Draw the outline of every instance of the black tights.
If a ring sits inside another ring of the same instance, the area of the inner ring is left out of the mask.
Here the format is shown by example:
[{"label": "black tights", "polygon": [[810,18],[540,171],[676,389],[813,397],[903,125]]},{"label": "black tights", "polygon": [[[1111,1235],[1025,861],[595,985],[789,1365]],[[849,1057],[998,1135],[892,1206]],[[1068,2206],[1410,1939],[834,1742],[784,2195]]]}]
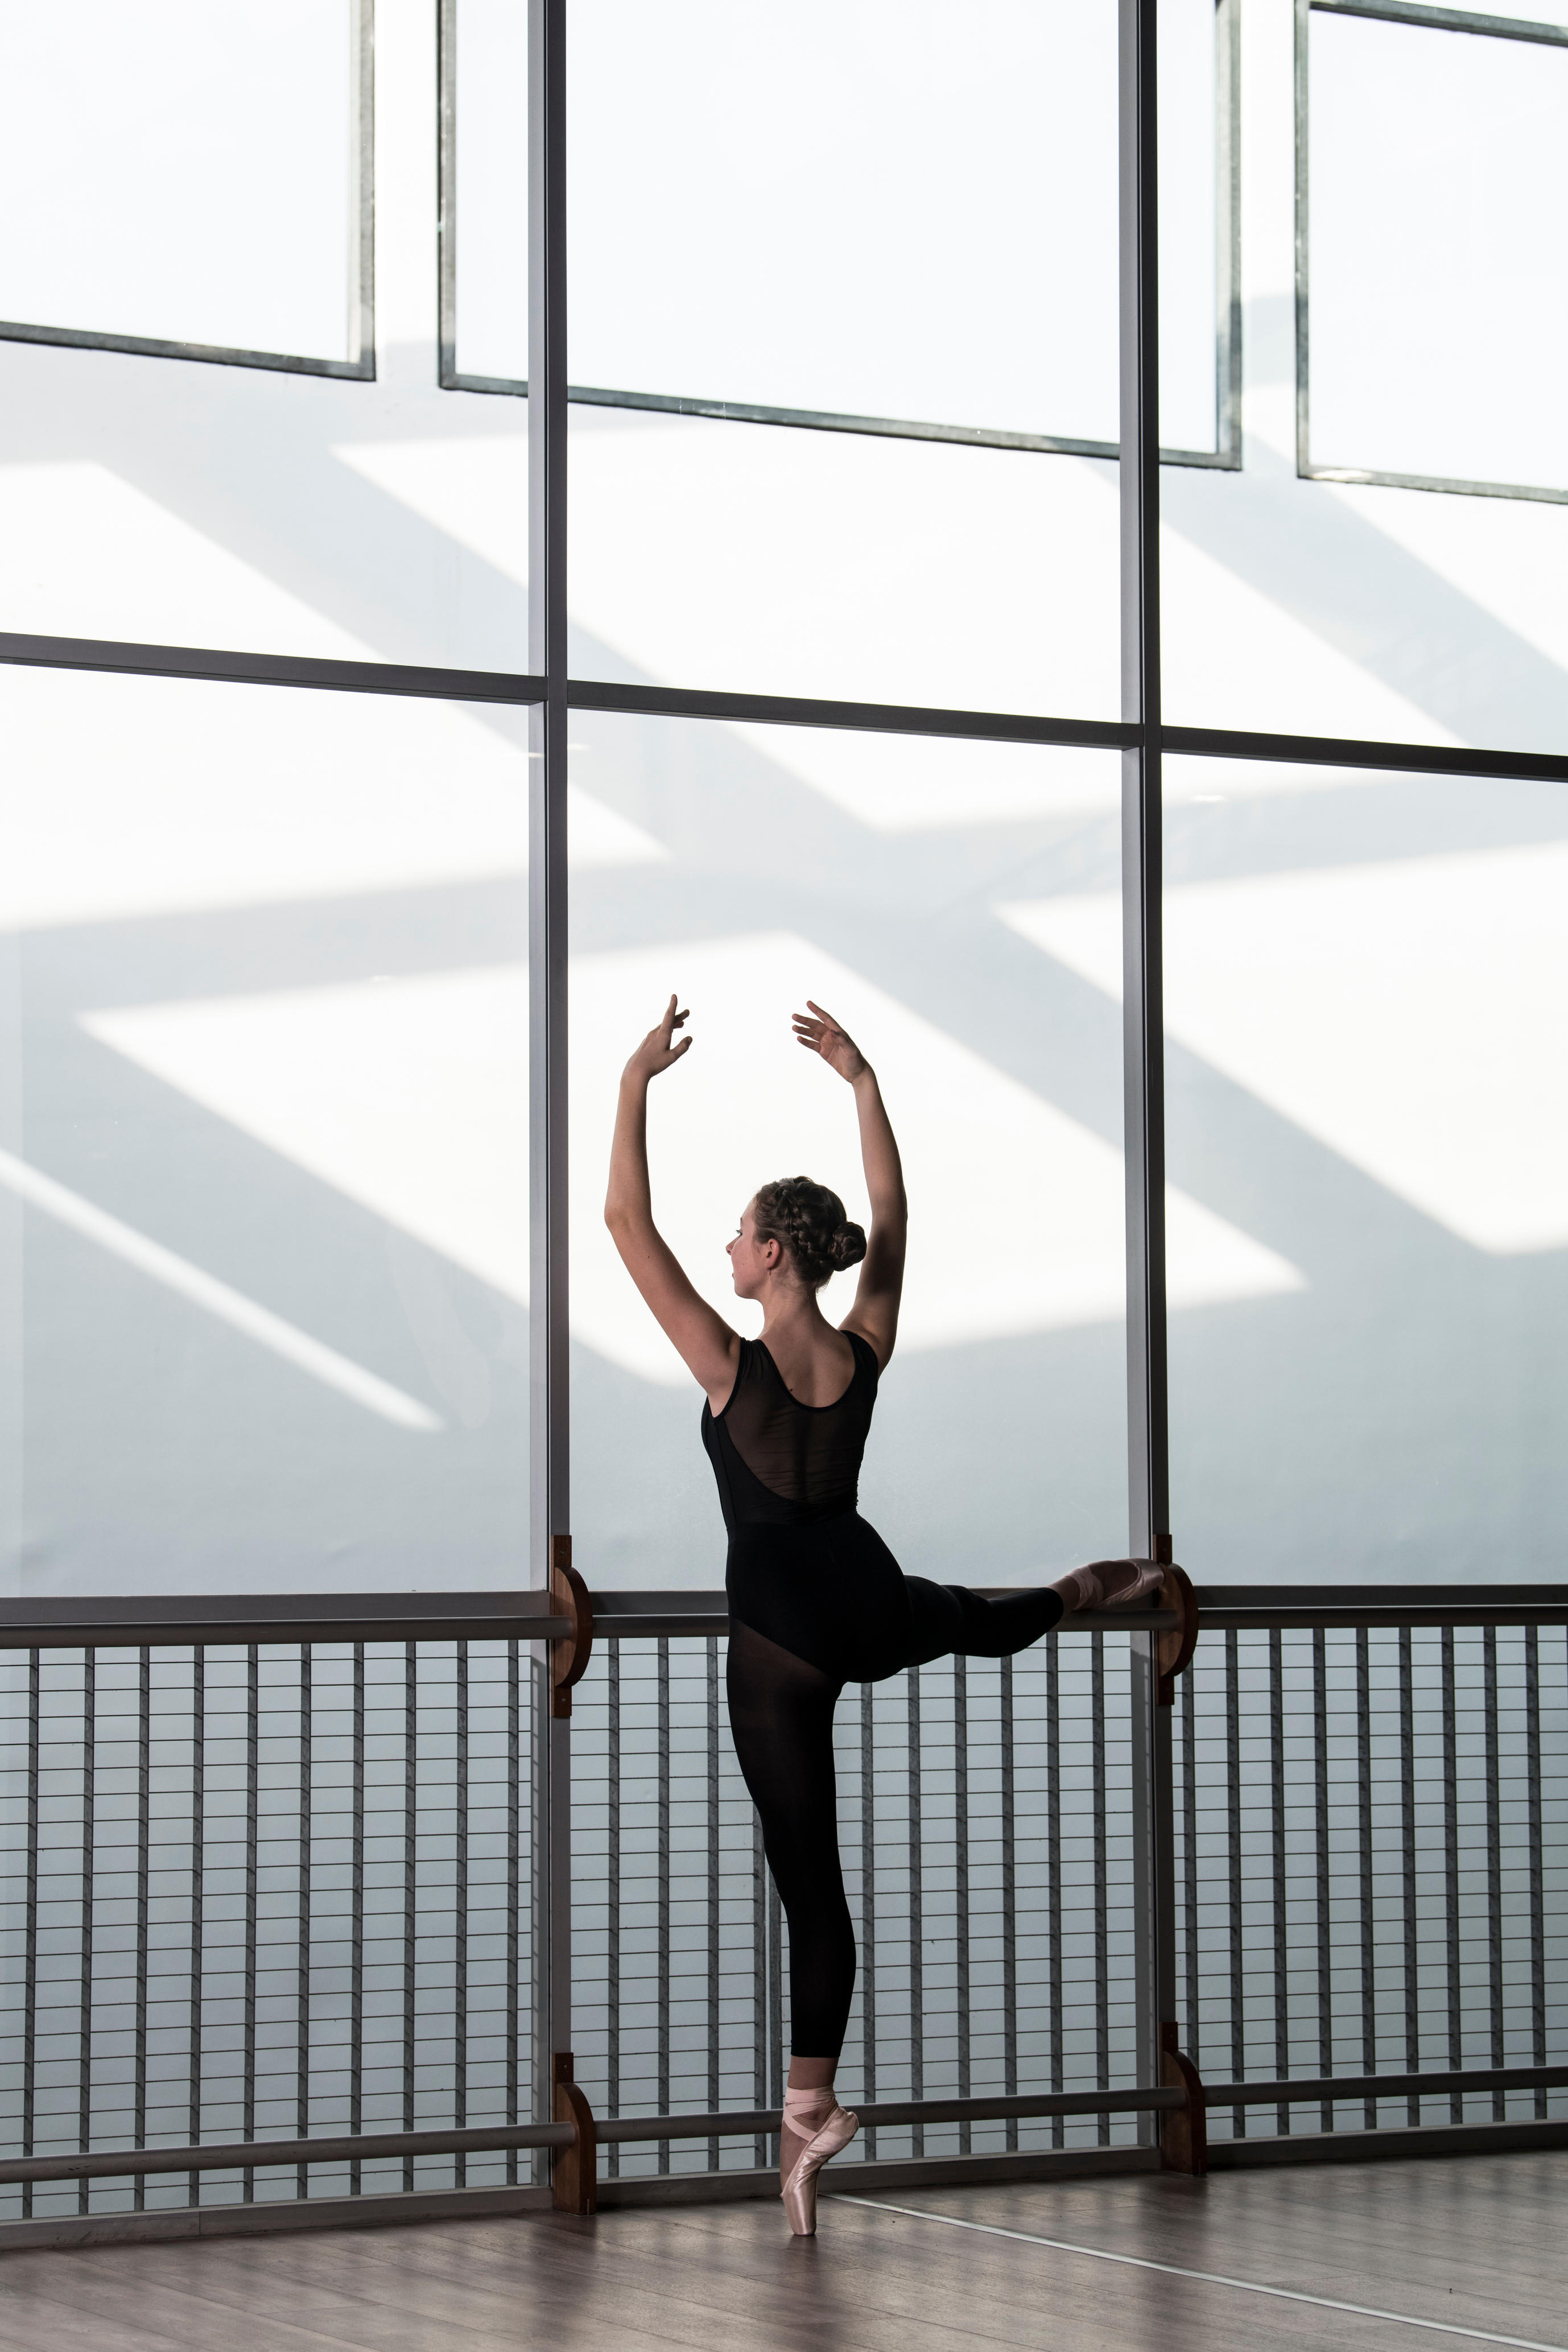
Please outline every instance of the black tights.
[{"label": "black tights", "polygon": [[[761,1819],[766,1853],[790,1928],[791,2055],[837,2058],[847,2029],[856,1972],[856,1948],[839,1858],[833,1741],[833,1717],[843,1684],[742,1623],[733,1622],[728,1648],[727,1686],[731,1724],[738,1760]],[[912,1636],[908,1665],[925,1664],[951,1653],[995,1657],[1011,1655],[1040,1638],[1063,1615],[1062,1599],[1051,1589],[1010,1593],[995,1599],[910,1577]]]}]

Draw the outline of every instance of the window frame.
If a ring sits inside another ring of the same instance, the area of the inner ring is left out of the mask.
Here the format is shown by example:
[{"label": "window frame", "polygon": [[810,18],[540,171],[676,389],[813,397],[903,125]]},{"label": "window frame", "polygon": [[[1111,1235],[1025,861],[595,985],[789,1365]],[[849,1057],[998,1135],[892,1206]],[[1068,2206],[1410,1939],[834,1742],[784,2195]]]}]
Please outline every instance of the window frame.
[{"label": "window frame", "polygon": [[[1161,462],[1209,469],[1241,469],[1242,320],[1240,247],[1240,0],[1215,0],[1215,446],[1211,452],[1162,447]],[[786,407],[630,389],[568,384],[568,403],[778,426],[1110,459],[1120,455],[1119,443],[1040,433]],[[438,0],[439,161],[439,383],[442,390],[527,398],[527,380],[462,372],[458,363],[458,0]]]},{"label": "window frame", "polygon": [[1424,5],[1421,0],[1297,0],[1294,65],[1295,127],[1295,270],[1297,476],[1300,478],[1338,484],[1385,487],[1568,505],[1568,485],[1562,488],[1314,463],[1310,455],[1310,20],[1314,12],[1347,16],[1422,28],[1568,48],[1568,25],[1552,25]]},{"label": "window frame", "polygon": [[0,341],[100,351],[356,381],[376,380],[374,304],[374,0],[349,0],[353,92],[348,128],[353,205],[349,244],[350,286],[348,305],[353,356],[344,360],[0,320]]}]

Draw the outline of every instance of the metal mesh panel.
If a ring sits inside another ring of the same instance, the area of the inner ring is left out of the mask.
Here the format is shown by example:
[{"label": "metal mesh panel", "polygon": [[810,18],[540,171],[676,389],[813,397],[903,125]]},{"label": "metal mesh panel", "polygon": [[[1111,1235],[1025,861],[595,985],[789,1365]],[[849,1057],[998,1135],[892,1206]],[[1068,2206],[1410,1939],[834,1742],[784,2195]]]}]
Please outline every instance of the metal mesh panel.
[{"label": "metal mesh panel", "polygon": [[[530,1978],[529,1666],[512,1642],[53,1650],[0,1656],[0,1762],[5,1790],[0,2001],[0,2139],[16,2156],[524,2122],[532,2112],[528,2040],[518,2032]],[[0,2187],[0,2219],[509,2182],[532,2160],[515,2151]]]},{"label": "metal mesh panel", "polygon": [[[836,1731],[841,1850],[861,1961],[840,2083],[846,2096],[889,2100],[1098,2087],[1135,2082],[1129,1658],[1125,1638],[1100,1635],[1042,1646],[1011,1662],[950,1661],[843,1695]],[[783,2094],[787,1942],[728,1734],[722,1698],[724,1642],[699,1636],[605,1641],[574,1701],[574,2034],[577,2077],[601,2117],[776,2106]],[[864,2132],[847,2158],[1133,2141],[1137,2120],[1124,2116],[913,2125]],[[606,2147],[603,2162],[612,2175],[756,2166],[777,2152],[754,2136]]]},{"label": "metal mesh panel", "polygon": [[[1215,1633],[1205,1636],[1178,1689],[1175,1727],[1177,1941],[1183,2042],[1209,2083],[1563,2063],[1568,2054],[1568,1646],[1562,1627],[1500,1626]],[[1568,2115],[1568,2091],[1533,2088],[1210,2110],[1211,2137]]]}]

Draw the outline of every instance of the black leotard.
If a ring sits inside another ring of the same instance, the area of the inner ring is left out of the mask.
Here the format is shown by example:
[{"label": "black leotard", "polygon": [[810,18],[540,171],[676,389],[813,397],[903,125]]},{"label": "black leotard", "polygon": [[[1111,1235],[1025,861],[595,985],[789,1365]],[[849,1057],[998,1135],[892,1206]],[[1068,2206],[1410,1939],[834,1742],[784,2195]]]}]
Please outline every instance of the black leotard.
[{"label": "black leotard", "polygon": [[1061,1615],[1061,1603],[1048,1590],[995,1599],[904,1575],[885,1542],[857,1509],[858,1474],[877,1397],[879,1367],[868,1340],[847,1331],[855,1364],[848,1386],[827,1406],[810,1407],[793,1397],[764,1343],[742,1339],[734,1389],[718,1415],[705,1403],[701,1425],[730,1538],[726,1579],[731,1622],[742,1623],[838,1682],[880,1680],[910,1665],[952,1653],[1004,1656],[1038,1638]]}]

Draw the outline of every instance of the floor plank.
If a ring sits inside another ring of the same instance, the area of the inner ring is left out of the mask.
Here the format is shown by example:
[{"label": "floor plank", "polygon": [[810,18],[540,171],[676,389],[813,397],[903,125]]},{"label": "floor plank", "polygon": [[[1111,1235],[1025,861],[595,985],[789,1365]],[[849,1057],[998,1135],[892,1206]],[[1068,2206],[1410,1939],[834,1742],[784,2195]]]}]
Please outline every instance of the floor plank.
[{"label": "floor plank", "polygon": [[[15,2352],[981,2352],[1050,2344],[1053,2352],[1256,2352],[1258,2346],[1344,2347],[1344,2352],[1438,2352],[1444,2339],[1425,2330],[1026,2243],[1035,2236],[1568,2348],[1568,2255],[1555,2218],[1568,2191],[1568,2155],[1552,2153],[1222,2173],[1204,2184],[1156,2176],[908,2192],[909,2216],[825,2198],[816,2241],[792,2242],[773,2203],[616,2210],[591,2221],[545,2215],[370,2230],[16,2252],[0,2261],[0,2342]],[[952,2228],[934,2215],[990,2228]]]}]

